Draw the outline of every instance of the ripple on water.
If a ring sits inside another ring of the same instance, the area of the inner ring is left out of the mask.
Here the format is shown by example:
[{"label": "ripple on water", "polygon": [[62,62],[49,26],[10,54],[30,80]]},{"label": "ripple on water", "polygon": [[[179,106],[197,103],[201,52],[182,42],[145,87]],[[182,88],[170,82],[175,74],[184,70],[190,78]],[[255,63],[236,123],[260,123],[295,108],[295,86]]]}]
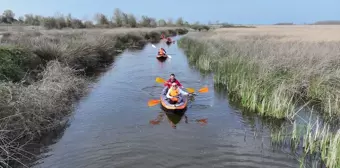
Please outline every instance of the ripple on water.
[{"label": "ripple on water", "polygon": [[148,87],[143,87],[141,90],[146,93],[147,93],[151,96],[160,96],[160,95],[162,91],[163,87],[159,86],[146,86]]}]

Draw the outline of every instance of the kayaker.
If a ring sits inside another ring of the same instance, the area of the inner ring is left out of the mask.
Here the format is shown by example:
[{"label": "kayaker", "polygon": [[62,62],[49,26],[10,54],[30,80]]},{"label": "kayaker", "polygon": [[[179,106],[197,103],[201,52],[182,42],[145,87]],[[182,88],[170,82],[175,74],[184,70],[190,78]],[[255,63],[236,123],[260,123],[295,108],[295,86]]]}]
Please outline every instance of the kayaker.
[{"label": "kayaker", "polygon": [[190,94],[184,91],[178,87],[177,83],[173,82],[175,83],[172,83],[172,86],[168,91],[166,95],[166,97],[170,99],[170,103],[173,104],[177,103],[181,103],[183,99],[183,96],[188,95]]},{"label": "kayaker", "polygon": [[172,83],[176,82],[175,83],[181,88],[184,88],[180,82],[176,79],[174,74],[170,74],[170,79],[167,80],[164,84],[165,87],[166,85],[169,89],[171,87]]},{"label": "kayaker", "polygon": [[158,55],[166,55],[166,52],[164,48],[160,48],[158,52]]},{"label": "kayaker", "polygon": [[168,42],[172,42],[171,38],[169,36],[167,39]]}]

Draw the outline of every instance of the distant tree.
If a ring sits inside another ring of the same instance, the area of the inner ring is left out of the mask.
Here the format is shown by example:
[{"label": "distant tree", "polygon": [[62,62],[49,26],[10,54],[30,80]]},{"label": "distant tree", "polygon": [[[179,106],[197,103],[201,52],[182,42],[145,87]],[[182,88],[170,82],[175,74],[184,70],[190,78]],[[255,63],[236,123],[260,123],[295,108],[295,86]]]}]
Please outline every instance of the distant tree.
[{"label": "distant tree", "polygon": [[35,26],[41,25],[41,24],[43,21],[43,17],[38,15],[35,15],[35,16],[32,14],[28,14],[24,15],[25,19],[24,18],[24,23],[30,25],[37,25]]},{"label": "distant tree", "polygon": [[102,25],[109,25],[109,21],[106,16],[100,13],[98,13],[97,15],[96,13],[95,19],[97,23],[97,24]]},{"label": "distant tree", "polygon": [[157,27],[157,23],[155,18],[151,18],[150,23],[150,27]]},{"label": "distant tree", "polygon": [[327,20],[323,21],[318,21],[313,24],[317,25],[340,25],[340,20]]},{"label": "distant tree", "polygon": [[142,27],[156,27],[157,25],[156,20],[153,18],[146,16],[142,16],[142,18],[140,24]]},{"label": "distant tree", "polygon": [[172,19],[170,17],[167,22],[168,27],[169,26],[173,26],[174,24]]},{"label": "distant tree", "polygon": [[24,18],[25,17],[21,16],[18,18],[18,22],[21,24],[25,23],[24,22]]},{"label": "distant tree", "polygon": [[118,27],[122,27],[123,25],[123,21],[122,16],[123,18],[123,13],[119,8],[115,8],[114,13],[112,18],[112,22],[115,23],[116,26]]},{"label": "distant tree", "polygon": [[139,26],[144,27],[170,26],[189,26],[190,24],[181,17],[178,18],[175,23],[173,21],[171,17],[166,21],[163,19],[156,21],[156,19],[145,15],[138,21],[134,15],[123,12],[118,8],[115,8],[111,19],[103,14],[99,13],[95,15],[94,20],[96,24],[94,24],[90,21],[82,21],[88,19],[86,18],[82,20],[77,18],[73,18],[71,14],[66,15],[66,16],[60,13],[55,14],[55,16],[51,17],[45,17],[38,15],[30,14],[26,14],[17,18],[19,20],[15,19],[15,13],[11,10],[5,10],[0,16],[0,23],[6,23],[10,24],[16,22],[29,25],[37,25],[35,26],[41,25],[49,29],[62,29],[67,27],[70,28],[81,28],[104,27],[130,27],[134,28]]},{"label": "distant tree", "polygon": [[176,24],[178,26],[183,26],[184,24],[183,18],[181,17],[177,19]]},{"label": "distant tree", "polygon": [[122,15],[122,25],[126,27],[130,27],[129,18],[128,19],[128,14],[123,12]]},{"label": "distant tree", "polygon": [[71,26],[67,26],[70,27],[71,27],[75,29],[86,28],[86,27],[80,19],[71,19]]},{"label": "distant tree", "polygon": [[136,17],[132,14],[128,14],[128,21],[129,25],[133,28],[136,28],[137,26],[137,21]]},{"label": "distant tree", "polygon": [[85,21],[84,24],[85,27],[88,28],[93,28],[94,26],[93,22],[91,21]]},{"label": "distant tree", "polygon": [[68,14],[65,20],[66,20],[66,26],[68,27],[72,27],[72,18],[71,14]]},{"label": "distant tree", "polygon": [[15,17],[14,19],[15,15],[14,12],[11,10],[8,9],[4,11],[2,15],[2,22],[7,23],[13,23],[15,21]]},{"label": "distant tree", "polygon": [[166,21],[164,19],[160,19],[158,22],[158,26],[159,26],[163,27],[167,25]]}]

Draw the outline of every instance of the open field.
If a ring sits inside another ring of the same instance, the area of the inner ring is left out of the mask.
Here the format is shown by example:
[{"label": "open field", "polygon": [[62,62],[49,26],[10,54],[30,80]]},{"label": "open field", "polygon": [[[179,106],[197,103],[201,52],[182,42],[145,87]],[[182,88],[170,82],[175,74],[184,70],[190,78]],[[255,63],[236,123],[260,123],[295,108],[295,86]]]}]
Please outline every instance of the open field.
[{"label": "open field", "polygon": [[[301,105],[311,107],[319,112],[326,121],[337,119],[340,115],[340,87],[339,83],[340,75],[339,67],[340,63],[340,26],[323,26],[319,25],[293,26],[256,26],[256,28],[232,28],[220,29],[204,33],[191,33],[180,41],[181,47],[185,49],[191,63],[203,71],[213,71],[215,83],[226,85],[231,97],[248,110],[254,111],[263,116],[290,120],[296,124],[295,120],[299,115]],[[307,128],[301,136],[304,149],[306,153],[321,152],[322,158],[328,167],[335,167],[340,165],[340,136],[339,131],[330,134],[327,122],[323,126],[306,121]],[[299,138],[293,128],[292,138],[300,142]]]},{"label": "open field", "polygon": [[[272,36],[281,37],[280,40],[291,41],[308,41],[312,42],[331,41],[339,41],[340,37],[340,25],[256,25],[255,24],[256,28],[223,28],[215,30],[215,36],[228,36],[225,38],[232,39],[241,39],[256,35],[257,36]],[[211,38],[217,38],[212,36]]]},{"label": "open field", "polygon": [[147,42],[159,42],[161,33],[171,36],[178,34],[184,34],[188,32],[185,28],[133,28],[103,29],[61,30],[43,30],[39,31],[33,30],[0,32],[0,112],[0,166],[5,166],[9,161],[24,158],[30,155],[24,151],[24,145],[33,139],[40,138],[43,134],[53,130],[58,127],[63,118],[72,111],[74,102],[82,96],[87,93],[88,84],[90,83],[90,76],[95,72],[106,67],[114,61],[114,56],[123,50],[130,47],[139,48],[143,47]]}]

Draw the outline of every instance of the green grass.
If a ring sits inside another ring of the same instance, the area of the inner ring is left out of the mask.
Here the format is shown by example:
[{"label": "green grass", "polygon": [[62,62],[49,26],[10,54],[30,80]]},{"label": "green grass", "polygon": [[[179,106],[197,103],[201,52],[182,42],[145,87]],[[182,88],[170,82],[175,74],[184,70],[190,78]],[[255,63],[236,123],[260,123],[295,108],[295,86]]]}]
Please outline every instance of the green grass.
[{"label": "green grass", "polygon": [[22,159],[32,156],[23,150],[26,144],[57,128],[64,117],[72,112],[74,103],[88,92],[88,86],[93,73],[106,67],[114,61],[114,56],[122,50],[130,47],[137,48],[141,48],[148,42],[155,42],[160,40],[160,36],[162,32],[167,35],[184,34],[189,32],[185,29],[175,27],[173,28],[148,28],[134,29],[84,30],[61,30],[47,31],[7,32],[4,36],[0,38],[0,113],[0,166],[3,166],[13,161],[20,163]]},{"label": "green grass", "polygon": [[194,64],[201,69],[214,72],[214,82],[217,83],[226,85],[229,92],[233,93],[233,97],[241,102],[243,106],[252,110],[256,111],[265,116],[271,116],[277,118],[293,118],[295,104],[292,100],[294,94],[286,93],[286,84],[285,79],[292,78],[289,73],[278,71],[271,73],[262,73],[260,67],[254,63],[249,62],[244,58],[238,56],[238,53],[230,53],[233,55],[224,55],[224,53],[230,52],[218,44],[214,44],[214,42],[203,42],[203,43],[195,41],[189,38],[183,38],[179,43],[186,51],[190,62]]},{"label": "green grass", "polygon": [[12,47],[14,46],[0,46],[0,81],[12,81],[17,82],[21,80],[25,75],[28,70],[36,68],[39,64],[40,62],[38,57],[28,50],[27,49]]},{"label": "green grass", "polygon": [[[326,122],[322,127],[319,121],[313,122],[307,119],[301,124],[296,124],[296,117],[300,117],[298,107],[316,102],[316,107],[320,107],[320,111],[323,117],[330,119],[339,117],[339,88],[337,82],[339,75],[339,71],[336,64],[340,59],[334,57],[337,51],[335,47],[338,42],[311,43],[307,42],[275,41],[270,38],[256,36],[252,37],[248,36],[246,40],[234,39],[229,40],[223,39],[216,34],[192,34],[182,38],[179,42],[180,47],[184,49],[188,57],[190,64],[196,66],[200,71],[214,72],[214,83],[218,85],[222,85],[227,88],[229,96],[233,102],[238,102],[242,108],[247,111],[252,111],[264,117],[269,117],[274,121],[277,119],[286,119],[294,124],[282,127],[283,130],[277,129],[272,131],[272,142],[281,142],[288,138],[294,147],[302,147],[304,155],[317,155],[323,160],[326,166],[331,168],[340,166],[340,130],[334,132],[329,129],[330,125]],[[326,56],[324,57],[318,57],[315,53]]]}]

